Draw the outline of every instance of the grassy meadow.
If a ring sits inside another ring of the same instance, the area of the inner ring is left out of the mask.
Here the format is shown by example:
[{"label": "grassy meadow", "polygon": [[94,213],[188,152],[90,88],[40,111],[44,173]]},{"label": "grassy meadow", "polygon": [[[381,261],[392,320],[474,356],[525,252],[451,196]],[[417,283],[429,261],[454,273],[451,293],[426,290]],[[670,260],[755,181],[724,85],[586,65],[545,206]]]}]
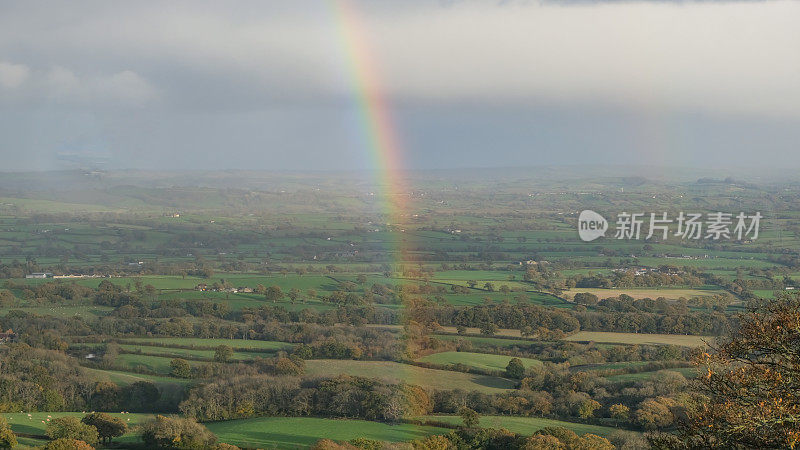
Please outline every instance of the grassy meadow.
[{"label": "grassy meadow", "polygon": [[340,374],[376,378],[392,382],[402,382],[432,389],[458,389],[488,393],[498,393],[505,392],[515,387],[516,383],[504,378],[425,368],[400,363],[384,361],[315,360],[314,360],[307,360],[306,365],[306,375],[312,377],[335,376]]},{"label": "grassy meadow", "polygon": [[359,437],[391,442],[405,442],[423,438],[432,434],[446,434],[450,430],[438,427],[403,424],[389,424],[359,420],[314,418],[308,417],[271,417],[263,418],[245,419],[207,423],[206,426],[217,435],[220,441],[246,448],[276,448],[283,449],[306,448],[311,446],[320,439],[330,439],[338,441],[345,441]]},{"label": "grassy meadow", "polygon": [[[436,353],[419,358],[417,361],[440,365],[453,365],[458,364],[485,370],[496,370],[503,371],[513,357],[509,356],[480,353],[449,351],[445,352]],[[541,365],[541,361],[528,358],[519,358],[526,368],[536,365]]]}]

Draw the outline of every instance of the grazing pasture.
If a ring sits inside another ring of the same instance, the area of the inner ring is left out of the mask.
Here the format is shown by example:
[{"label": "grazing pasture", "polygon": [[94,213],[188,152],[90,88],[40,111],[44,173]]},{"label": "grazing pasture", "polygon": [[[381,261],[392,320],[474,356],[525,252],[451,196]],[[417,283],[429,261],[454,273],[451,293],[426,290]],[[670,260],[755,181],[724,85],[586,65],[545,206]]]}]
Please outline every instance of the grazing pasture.
[{"label": "grazing pasture", "polygon": [[[516,329],[498,329],[494,335],[495,336],[518,338],[522,337],[520,331]],[[369,324],[366,326],[377,328],[393,331],[402,331],[402,325],[397,325]],[[442,333],[446,335],[453,335],[458,334],[458,329],[454,326],[440,326],[437,330],[438,333]],[[481,330],[476,327],[466,327],[463,337],[471,336],[476,337],[481,337]]]},{"label": "grazing pasture", "polygon": [[144,344],[162,347],[185,348],[208,349],[213,349],[221,345],[226,345],[235,350],[260,350],[269,351],[288,350],[292,348],[293,344],[283,342],[273,341],[231,339],[181,338],[130,338],[120,339],[120,343],[129,344]]},{"label": "grazing pasture", "polygon": [[[56,418],[63,417],[72,417],[83,418],[89,411],[84,412],[45,412],[19,413],[4,413],[2,414],[8,421],[12,429],[16,433],[21,433],[35,435],[44,435],[47,423]],[[110,414],[121,419],[131,427],[138,425],[152,418],[152,414],[123,413],[118,412]],[[133,436],[134,432],[130,432],[118,440]]]},{"label": "grazing pasture", "polygon": [[321,439],[330,439],[338,441],[346,441],[358,437],[391,442],[405,442],[423,438],[432,434],[447,434],[450,430],[444,428],[406,424],[390,424],[360,420],[315,418],[309,417],[267,417],[261,418],[245,419],[206,423],[207,427],[223,442],[247,448],[308,448]]},{"label": "grazing pasture", "polygon": [[[509,356],[481,353],[465,352],[450,351],[444,352],[436,353],[419,358],[417,361],[440,365],[450,365],[459,364],[485,370],[505,370],[508,363],[513,357]],[[526,368],[542,364],[541,361],[528,358],[519,358]]]},{"label": "grazing pasture", "polygon": [[10,307],[0,308],[0,315],[4,315],[13,310],[17,310],[36,315],[58,317],[64,318],[75,317],[80,317],[88,321],[92,321],[97,318],[105,316],[114,309],[112,308],[103,306],[88,305],[76,305],[64,306],[60,305],[44,306],[29,306],[25,305],[14,307]]},{"label": "grazing pasture", "polygon": [[[132,354],[120,354],[117,358],[117,363],[126,368],[133,371],[141,370],[164,375],[168,375],[171,371],[170,363],[173,358],[167,357]],[[188,361],[190,365],[195,366],[203,363],[195,361]]]},{"label": "grazing pasture", "polygon": [[518,347],[523,348],[531,346],[534,342],[529,340],[521,339],[501,338],[493,337],[473,336],[451,335],[436,335],[437,339],[445,341],[457,341],[462,340],[471,343],[475,348],[494,347],[499,347],[503,348]]},{"label": "grazing pasture", "polygon": [[[213,360],[215,355],[215,350],[204,350],[151,346],[147,346],[128,344],[123,344],[119,347],[125,351],[134,354],[139,354],[160,356],[178,358],[188,358]],[[257,352],[235,351],[231,357],[232,360],[246,361],[261,357],[270,357],[270,353]]]},{"label": "grazing pasture", "polygon": [[468,391],[477,391],[485,393],[497,393],[504,392],[515,387],[516,383],[503,378],[442,370],[429,369],[401,363],[384,361],[321,360],[307,360],[306,365],[306,375],[312,377],[329,377],[341,374],[382,379],[389,382],[400,382],[435,389],[447,390],[452,389],[462,389]]},{"label": "grazing pasture", "polygon": [[103,380],[108,380],[120,385],[129,385],[141,381],[151,382],[157,385],[184,385],[189,384],[193,381],[189,379],[172,378],[174,377],[134,373],[114,370],[109,370],[93,369],[87,368],[86,370],[95,376],[98,381]]}]

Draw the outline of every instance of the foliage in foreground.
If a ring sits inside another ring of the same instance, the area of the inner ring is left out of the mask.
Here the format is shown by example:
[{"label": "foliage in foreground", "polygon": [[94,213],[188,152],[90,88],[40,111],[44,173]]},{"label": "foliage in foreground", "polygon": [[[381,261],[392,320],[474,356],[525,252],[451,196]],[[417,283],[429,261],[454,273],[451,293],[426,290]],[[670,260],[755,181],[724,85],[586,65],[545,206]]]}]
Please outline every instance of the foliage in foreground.
[{"label": "foliage in foreground", "polygon": [[119,418],[106,413],[91,413],[83,418],[81,422],[87,425],[92,426],[96,429],[99,436],[103,443],[110,443],[113,438],[116,437],[121,436],[127,432],[128,428],[126,423]]},{"label": "foliage in foreground", "polygon": [[749,312],[739,316],[740,325],[729,341],[712,353],[705,353],[700,356],[700,362],[704,369],[700,379],[703,396],[688,406],[682,418],[681,437],[657,436],[651,440],[657,448],[795,448],[800,441],[800,399],[797,394],[800,390],[800,296],[784,296],[776,301],[760,305]]},{"label": "foliage in foreground", "polygon": [[60,438],[47,443],[43,448],[43,450],[93,450],[95,448],[85,442],[80,440],[68,438]]},{"label": "foliage in foreground", "polygon": [[6,449],[15,447],[17,443],[16,437],[12,431],[7,421],[4,417],[0,416],[0,449]]},{"label": "foliage in foreground", "polygon": [[90,445],[98,442],[98,430],[93,426],[82,422],[76,417],[66,416],[53,419],[47,426],[46,431],[47,436],[54,440],[61,439],[69,439],[82,441]]}]

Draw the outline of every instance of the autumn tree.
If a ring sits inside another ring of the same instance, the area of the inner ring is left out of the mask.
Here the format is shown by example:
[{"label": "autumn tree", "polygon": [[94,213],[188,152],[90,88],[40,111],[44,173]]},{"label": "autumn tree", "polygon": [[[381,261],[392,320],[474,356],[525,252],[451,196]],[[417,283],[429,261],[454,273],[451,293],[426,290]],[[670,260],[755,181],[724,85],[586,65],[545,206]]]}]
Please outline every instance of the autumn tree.
[{"label": "autumn tree", "polygon": [[472,409],[467,407],[463,407],[459,410],[459,414],[462,419],[463,423],[466,428],[476,428],[479,424],[480,418],[478,413]]},{"label": "autumn tree", "polygon": [[525,368],[522,362],[519,358],[512,358],[507,365],[505,369],[505,375],[510,378],[517,379],[522,379],[525,375]]},{"label": "autumn tree", "polygon": [[265,300],[269,301],[276,302],[283,299],[284,294],[282,290],[279,286],[273,285],[266,289],[265,296]]},{"label": "autumn tree", "polygon": [[233,349],[229,346],[223,344],[216,347],[214,355],[214,361],[224,363],[230,361],[233,356]]},{"label": "autumn tree", "polygon": [[582,436],[580,444],[576,448],[582,449],[601,450],[614,450],[615,446],[607,439],[603,437],[594,434],[588,433]]},{"label": "autumn tree", "polygon": [[77,417],[67,416],[54,419],[48,423],[45,433],[48,437],[54,440],[63,438],[70,439],[79,440],[91,445],[98,441],[98,432],[95,427],[81,422]]},{"label": "autumn tree", "polygon": [[441,435],[431,435],[424,439],[412,442],[412,446],[414,450],[455,450],[456,446],[445,436]]},{"label": "autumn tree", "polygon": [[47,443],[42,449],[45,450],[94,450],[94,447],[81,440],[66,438],[58,438],[60,439],[53,440]]},{"label": "autumn tree", "polygon": [[122,436],[128,429],[127,424],[119,418],[106,413],[93,413],[84,417],[81,421],[84,424],[92,426],[97,429],[98,434],[103,443],[110,443],[114,437]]},{"label": "autumn tree", "polygon": [[482,335],[491,336],[497,333],[498,331],[498,326],[491,322],[486,322],[480,325],[480,331]]},{"label": "autumn tree", "polygon": [[580,293],[576,293],[574,296],[574,301],[576,304],[580,304],[584,305],[593,306],[598,304],[599,300],[597,296],[591,293],[585,292]]},{"label": "autumn tree", "polygon": [[151,411],[154,404],[160,399],[160,393],[156,385],[148,381],[139,381],[132,384],[125,389],[124,403],[129,410],[136,412],[140,412]]},{"label": "autumn tree", "polygon": [[119,405],[121,392],[119,386],[112,382],[108,381],[100,381],[95,384],[90,403],[96,410],[107,411],[116,410]]},{"label": "autumn tree", "polygon": [[15,447],[17,443],[16,437],[7,421],[4,417],[0,416],[0,449],[9,449]]},{"label": "autumn tree", "polygon": [[587,399],[580,404],[578,411],[579,416],[584,419],[589,418],[593,416],[595,411],[601,407],[601,404],[595,400],[591,399]]},{"label": "autumn tree", "polygon": [[615,404],[609,407],[609,412],[612,418],[622,421],[627,421],[630,416],[630,409],[626,406],[622,404]]},{"label": "autumn tree", "polygon": [[523,446],[523,450],[566,450],[567,448],[565,444],[560,441],[557,437],[550,435],[546,435],[536,434],[538,435],[533,435],[527,438]]},{"label": "autumn tree", "polygon": [[564,444],[565,448],[577,448],[581,438],[573,431],[563,427],[546,427],[537,431],[534,435],[552,436],[558,439],[562,443]]},{"label": "autumn tree", "polygon": [[640,425],[647,429],[655,429],[668,427],[673,424],[675,416],[672,409],[677,405],[675,401],[666,397],[649,398],[641,402],[635,413],[635,419]]},{"label": "autumn tree", "polygon": [[212,448],[218,438],[204,426],[191,419],[173,418],[157,415],[154,419],[142,425],[141,433],[142,439],[148,448],[173,449],[203,449]]},{"label": "autumn tree", "polygon": [[753,305],[749,312],[738,315],[738,328],[733,331],[730,338],[716,349],[701,355],[698,360],[701,370],[699,380],[704,398],[689,405],[681,427],[681,445],[710,448],[744,447],[749,448],[795,448],[800,441],[800,371],[800,295],[784,295],[778,299]]},{"label": "autumn tree", "polygon": [[178,378],[191,378],[191,367],[189,363],[185,360],[180,358],[172,359],[170,363],[171,371],[171,375]]}]

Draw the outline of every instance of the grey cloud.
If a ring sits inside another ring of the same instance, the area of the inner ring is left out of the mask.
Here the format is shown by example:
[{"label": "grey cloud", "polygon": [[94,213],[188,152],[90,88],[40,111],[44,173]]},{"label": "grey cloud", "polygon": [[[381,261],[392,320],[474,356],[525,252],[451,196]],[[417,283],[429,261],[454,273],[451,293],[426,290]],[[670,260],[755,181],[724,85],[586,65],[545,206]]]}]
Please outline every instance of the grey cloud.
[{"label": "grey cloud", "polygon": [[[387,1],[353,0],[361,27],[350,30],[371,55],[368,67],[375,70],[411,156],[440,166],[455,159],[460,164],[489,164],[480,151],[488,147],[506,163],[585,159],[596,154],[627,161],[646,147],[663,147],[664,138],[648,137],[641,127],[654,127],[682,146],[683,156],[697,151],[720,156],[726,148],[735,148],[734,158],[745,160],[753,149],[800,163],[789,148],[800,139],[800,69],[800,2],[781,0],[766,2],[711,2]],[[146,164],[279,167],[294,168],[363,164],[366,144],[357,127],[356,83],[333,2],[305,0],[285,2],[242,1],[106,2],[51,3],[31,1],[3,1],[0,11],[0,156],[17,155],[8,164],[46,166],[58,152],[77,143],[106,152],[121,165],[141,167]]]},{"label": "grey cloud", "polygon": [[[385,91],[395,99],[515,101],[603,102],[627,107],[800,117],[800,40],[794,18],[800,17],[800,3],[787,0],[761,3],[628,3],[555,5],[547,3],[513,2],[505,4],[466,2],[443,6],[438,2],[382,2],[355,2],[364,26],[357,38],[371,51]],[[176,104],[196,105],[205,96],[228,96],[231,108],[240,100],[244,109],[280,100],[337,99],[349,97],[354,86],[334,12],[323,2],[297,1],[293,7],[274,3],[171,3],[165,12],[163,3],[84,3],[73,11],[60,11],[49,20],[32,7],[0,19],[0,51],[19,56],[19,64],[70,66],[77,63],[89,70],[117,73],[131,71],[165,87],[164,95]]]},{"label": "grey cloud", "polygon": [[9,63],[0,61],[0,86],[7,89],[15,89],[27,79],[30,71],[26,65]]},{"label": "grey cloud", "polygon": [[0,99],[0,106],[9,104],[16,108],[42,105],[68,107],[78,107],[141,106],[156,99],[157,95],[155,89],[137,73],[129,70],[124,70],[116,73],[96,75],[78,75],[71,70],[60,66],[55,66],[45,70],[33,70],[26,65],[0,62],[0,91],[3,95]]}]

